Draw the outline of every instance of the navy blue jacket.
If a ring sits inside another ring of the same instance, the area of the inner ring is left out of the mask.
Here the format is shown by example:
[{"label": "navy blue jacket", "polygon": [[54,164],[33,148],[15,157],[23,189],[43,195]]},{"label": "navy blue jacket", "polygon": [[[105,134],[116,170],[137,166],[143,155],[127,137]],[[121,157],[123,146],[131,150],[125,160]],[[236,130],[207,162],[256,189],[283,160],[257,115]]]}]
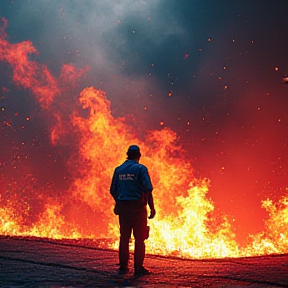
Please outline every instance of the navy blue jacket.
[{"label": "navy blue jacket", "polygon": [[142,193],[152,192],[153,188],[147,167],[141,164],[134,160],[126,160],[123,164],[117,167],[114,172],[110,188],[110,192],[113,197],[115,201],[120,200],[142,200]]}]

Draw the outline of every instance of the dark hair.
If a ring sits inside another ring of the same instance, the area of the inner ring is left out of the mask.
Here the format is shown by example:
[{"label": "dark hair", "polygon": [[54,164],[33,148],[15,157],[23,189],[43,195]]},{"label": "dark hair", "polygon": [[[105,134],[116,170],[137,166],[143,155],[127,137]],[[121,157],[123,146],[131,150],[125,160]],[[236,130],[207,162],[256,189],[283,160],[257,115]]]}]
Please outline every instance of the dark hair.
[{"label": "dark hair", "polygon": [[132,145],[128,148],[127,155],[128,156],[127,159],[132,160],[139,159],[141,157],[140,148],[136,145]]},{"label": "dark hair", "polygon": [[141,155],[140,151],[128,151],[127,154],[127,159],[132,160],[138,159],[142,156]]}]

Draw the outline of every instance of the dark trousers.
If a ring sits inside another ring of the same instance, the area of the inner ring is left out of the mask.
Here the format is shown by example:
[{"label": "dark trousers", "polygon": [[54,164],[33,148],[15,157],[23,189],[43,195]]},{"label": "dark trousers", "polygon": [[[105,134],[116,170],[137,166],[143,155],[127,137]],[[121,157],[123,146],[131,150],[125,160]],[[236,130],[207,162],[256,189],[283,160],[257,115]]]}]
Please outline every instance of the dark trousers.
[{"label": "dark trousers", "polygon": [[145,244],[144,242],[147,236],[147,210],[141,201],[119,201],[117,205],[118,205],[120,230],[120,238],[119,255],[120,267],[127,267],[129,259],[129,241],[131,236],[132,230],[135,239],[134,260],[134,269],[140,269],[143,265],[145,254]]}]

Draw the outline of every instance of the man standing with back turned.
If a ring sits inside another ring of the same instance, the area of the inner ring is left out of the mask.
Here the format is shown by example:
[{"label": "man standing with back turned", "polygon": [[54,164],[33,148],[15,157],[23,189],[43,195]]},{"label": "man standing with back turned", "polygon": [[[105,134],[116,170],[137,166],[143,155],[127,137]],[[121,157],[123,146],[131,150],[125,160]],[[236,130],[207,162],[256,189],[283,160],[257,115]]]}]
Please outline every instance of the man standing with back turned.
[{"label": "man standing with back turned", "polygon": [[110,189],[110,192],[116,203],[114,213],[119,216],[120,232],[119,258],[120,264],[119,273],[124,274],[128,272],[129,250],[129,242],[132,230],[135,239],[134,260],[134,275],[138,276],[150,274],[150,272],[145,268],[143,266],[145,255],[145,245],[144,241],[149,237],[149,228],[147,225],[147,211],[146,206],[148,203],[150,210],[150,214],[149,219],[153,219],[156,213],[153,200],[152,192],[153,188],[148,171],[147,167],[139,163],[141,155],[139,147],[136,145],[132,145],[128,148],[127,155],[127,160],[121,165],[116,168],[114,172]]}]

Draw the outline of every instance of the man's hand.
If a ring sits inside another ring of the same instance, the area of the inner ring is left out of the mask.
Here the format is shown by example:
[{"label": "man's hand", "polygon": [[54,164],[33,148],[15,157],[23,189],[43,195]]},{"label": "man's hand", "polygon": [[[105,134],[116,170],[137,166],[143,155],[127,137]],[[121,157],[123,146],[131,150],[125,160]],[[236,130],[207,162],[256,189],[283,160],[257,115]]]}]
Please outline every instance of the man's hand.
[{"label": "man's hand", "polygon": [[150,217],[149,215],[148,219],[153,219],[154,218],[156,214],[156,210],[155,209],[151,209],[150,212]]}]

